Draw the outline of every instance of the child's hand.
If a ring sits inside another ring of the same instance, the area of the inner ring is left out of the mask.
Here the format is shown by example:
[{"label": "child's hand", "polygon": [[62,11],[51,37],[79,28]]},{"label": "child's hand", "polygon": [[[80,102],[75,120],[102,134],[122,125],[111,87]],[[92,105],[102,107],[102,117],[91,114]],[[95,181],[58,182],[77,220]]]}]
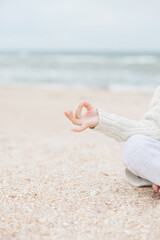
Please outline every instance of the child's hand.
[{"label": "child's hand", "polygon": [[[77,132],[80,132],[88,128],[93,128],[97,126],[99,122],[99,116],[98,112],[95,107],[91,106],[89,103],[84,101],[78,106],[76,111],[74,115],[72,110],[67,112],[64,112],[65,116],[75,125],[77,125],[80,127],[75,127],[70,130]],[[83,107],[85,107],[87,111],[84,115],[81,114]]]}]

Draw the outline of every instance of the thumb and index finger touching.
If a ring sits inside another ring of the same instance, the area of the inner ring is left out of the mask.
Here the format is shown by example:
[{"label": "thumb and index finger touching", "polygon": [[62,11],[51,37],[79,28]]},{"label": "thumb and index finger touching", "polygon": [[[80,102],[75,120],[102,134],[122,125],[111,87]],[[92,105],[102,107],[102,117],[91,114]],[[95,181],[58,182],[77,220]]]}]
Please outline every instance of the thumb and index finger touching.
[{"label": "thumb and index finger touching", "polygon": [[82,115],[81,113],[84,106],[88,111],[92,109],[91,103],[90,105],[88,102],[84,101],[80,103],[77,108],[75,113],[75,117],[78,119],[80,119]]},{"label": "thumb and index finger touching", "polygon": [[82,113],[81,115],[83,107],[85,107],[87,110],[88,111],[92,109],[91,103],[90,105],[88,102],[84,101],[80,103],[77,108],[75,114],[75,116],[74,116],[72,111],[66,112],[64,112],[67,118],[72,121],[72,123],[76,125],[80,125],[80,126],[72,128],[71,130],[76,132],[80,132],[86,129],[87,127],[87,125],[83,124],[83,126],[81,121],[82,120],[80,120],[82,116]]},{"label": "thumb and index finger touching", "polygon": [[[85,102],[80,103],[77,108],[75,114],[76,119],[80,119],[82,116],[81,112],[82,112],[83,107],[85,107],[87,110],[88,111],[92,109],[92,107],[89,103],[84,101]],[[88,126],[87,124],[85,124],[81,125],[82,126],[72,128],[71,130],[75,132],[80,132],[85,130]]]}]

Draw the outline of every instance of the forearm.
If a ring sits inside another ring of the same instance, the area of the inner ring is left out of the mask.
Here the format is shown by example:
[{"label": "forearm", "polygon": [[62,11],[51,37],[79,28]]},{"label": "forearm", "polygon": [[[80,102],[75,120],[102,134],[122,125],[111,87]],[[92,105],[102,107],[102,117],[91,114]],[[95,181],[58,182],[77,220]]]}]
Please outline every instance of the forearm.
[{"label": "forearm", "polygon": [[138,134],[143,134],[154,138],[158,140],[160,140],[160,131],[157,124],[153,121],[151,117],[147,119],[145,117],[138,121],[132,120],[113,114],[106,112],[98,108],[97,108],[99,115],[99,123],[94,129],[94,130],[101,132],[110,137],[114,138],[118,141],[126,141],[127,139],[133,135]]}]

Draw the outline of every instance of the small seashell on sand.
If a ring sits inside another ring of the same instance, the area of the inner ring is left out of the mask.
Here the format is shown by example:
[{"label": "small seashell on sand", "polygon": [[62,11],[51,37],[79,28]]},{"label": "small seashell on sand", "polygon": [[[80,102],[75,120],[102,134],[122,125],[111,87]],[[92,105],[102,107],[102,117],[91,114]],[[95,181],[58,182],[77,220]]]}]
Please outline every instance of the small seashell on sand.
[{"label": "small seashell on sand", "polygon": [[64,222],[63,221],[63,225],[64,227],[68,227],[70,225],[68,223]]},{"label": "small seashell on sand", "polygon": [[96,195],[101,191],[98,190],[94,190],[90,192],[90,196],[92,197]]}]

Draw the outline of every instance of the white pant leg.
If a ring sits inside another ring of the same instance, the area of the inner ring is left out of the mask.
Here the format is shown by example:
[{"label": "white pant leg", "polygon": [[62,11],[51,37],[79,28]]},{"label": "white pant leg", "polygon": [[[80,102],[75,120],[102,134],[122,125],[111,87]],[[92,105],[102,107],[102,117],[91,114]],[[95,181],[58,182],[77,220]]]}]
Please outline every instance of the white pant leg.
[{"label": "white pant leg", "polygon": [[146,179],[152,183],[154,183],[158,185],[160,185],[160,141],[154,139],[150,137],[140,134],[136,134],[129,138],[124,145],[123,150],[123,162],[127,169],[128,169],[134,174],[142,178]]}]

